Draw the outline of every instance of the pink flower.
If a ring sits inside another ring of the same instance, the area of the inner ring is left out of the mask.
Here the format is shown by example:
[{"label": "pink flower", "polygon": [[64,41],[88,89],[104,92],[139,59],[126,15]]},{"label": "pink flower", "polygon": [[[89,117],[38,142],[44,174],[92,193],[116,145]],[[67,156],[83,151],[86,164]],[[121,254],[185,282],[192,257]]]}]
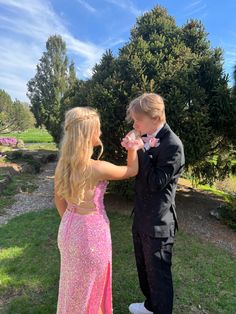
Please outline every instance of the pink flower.
[{"label": "pink flower", "polygon": [[160,139],[153,137],[149,139],[149,146],[151,147],[155,147],[159,146],[159,142],[158,144],[159,140]]},{"label": "pink flower", "polygon": [[141,139],[139,138],[136,139],[134,136],[130,135],[126,135],[124,139],[123,137],[121,144],[126,150],[133,149],[141,149],[143,147],[143,143]]},{"label": "pink flower", "polygon": [[0,138],[0,145],[16,146],[17,142],[17,139],[15,138]]}]

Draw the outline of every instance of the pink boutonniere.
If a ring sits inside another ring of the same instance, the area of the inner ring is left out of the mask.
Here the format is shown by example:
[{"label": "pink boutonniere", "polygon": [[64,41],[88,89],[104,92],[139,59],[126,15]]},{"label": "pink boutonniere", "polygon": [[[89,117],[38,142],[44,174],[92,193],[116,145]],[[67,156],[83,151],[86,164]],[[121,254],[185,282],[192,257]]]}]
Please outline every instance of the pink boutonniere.
[{"label": "pink boutonniere", "polygon": [[160,142],[158,138],[157,138],[151,137],[153,138],[150,138],[149,142],[149,146],[152,147],[158,147],[160,144]]},{"label": "pink boutonniere", "polygon": [[142,139],[145,144],[144,148],[146,149],[144,150],[147,150],[151,148],[158,147],[160,144],[160,139],[158,138],[156,138],[152,136],[148,136],[146,137],[142,137]]}]

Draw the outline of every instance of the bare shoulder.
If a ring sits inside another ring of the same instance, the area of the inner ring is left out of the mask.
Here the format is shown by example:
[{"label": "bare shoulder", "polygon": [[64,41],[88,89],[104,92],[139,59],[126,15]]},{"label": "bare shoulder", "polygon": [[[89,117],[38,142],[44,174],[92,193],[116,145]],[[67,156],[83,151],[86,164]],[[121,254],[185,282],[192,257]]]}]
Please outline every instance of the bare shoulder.
[{"label": "bare shoulder", "polygon": [[91,165],[93,169],[93,170],[98,171],[98,172],[102,170],[102,168],[106,166],[106,165],[110,163],[107,162],[102,160],[97,160],[91,159]]},{"label": "bare shoulder", "polygon": [[93,175],[96,181],[96,178],[98,181],[102,179],[103,179],[104,175],[104,174],[106,171],[105,169],[106,167],[109,163],[105,161],[99,160],[95,160],[91,159],[91,163]]}]

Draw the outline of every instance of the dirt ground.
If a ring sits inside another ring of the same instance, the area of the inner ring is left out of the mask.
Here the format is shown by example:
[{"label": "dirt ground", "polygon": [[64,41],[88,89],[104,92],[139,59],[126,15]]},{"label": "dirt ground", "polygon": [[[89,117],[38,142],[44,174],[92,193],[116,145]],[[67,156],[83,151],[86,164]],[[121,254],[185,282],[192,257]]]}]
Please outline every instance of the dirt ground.
[{"label": "dirt ground", "polygon": [[[176,208],[179,224],[179,229],[184,231],[190,234],[199,236],[202,240],[206,240],[213,243],[217,246],[226,250],[236,257],[236,232],[231,229],[216,218],[210,215],[210,211],[215,209],[223,203],[222,199],[216,196],[211,193],[192,188],[189,180],[181,179],[178,186],[176,197]],[[116,210],[130,214],[134,203],[131,201],[122,200],[119,196],[111,195],[107,195],[105,200],[106,208]]]},{"label": "dirt ground", "polygon": [[[216,196],[208,192],[201,191],[196,189],[192,189],[188,180],[180,179],[176,197],[177,212],[179,223],[179,229],[191,234],[199,236],[201,239],[209,241],[231,253],[232,255],[236,256],[236,232],[235,232],[218,220],[210,215],[210,211],[215,209],[222,204],[222,200]],[[43,210],[43,209],[53,207],[53,177],[56,163],[48,163],[37,177],[37,181],[38,189],[31,193],[21,193],[15,196],[16,201],[11,208],[8,208],[3,216],[0,216],[0,225],[6,223],[12,218],[26,212]],[[108,211],[117,211],[130,215],[133,207],[133,202],[123,199],[119,196],[113,195],[108,192],[105,197],[105,205]]]}]

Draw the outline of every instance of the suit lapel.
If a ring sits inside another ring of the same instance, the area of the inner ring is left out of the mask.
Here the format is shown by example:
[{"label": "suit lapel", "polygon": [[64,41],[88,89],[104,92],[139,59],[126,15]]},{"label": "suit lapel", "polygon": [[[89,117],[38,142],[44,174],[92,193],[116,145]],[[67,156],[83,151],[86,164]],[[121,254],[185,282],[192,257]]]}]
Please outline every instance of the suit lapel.
[{"label": "suit lapel", "polygon": [[166,122],[162,129],[158,132],[155,138],[159,139],[159,146],[157,147],[151,147],[147,152],[148,154],[153,156],[153,158],[156,157],[160,149],[161,143],[162,138],[165,136],[168,131],[170,131],[170,128],[168,124]]},{"label": "suit lapel", "polygon": [[162,129],[157,133],[156,138],[160,139],[161,140],[165,135],[169,130],[170,132],[170,128],[168,124],[166,123],[165,123]]},{"label": "suit lapel", "polygon": [[[145,151],[140,150],[139,152],[138,150],[139,157],[141,162],[145,155],[146,157],[148,154],[151,159],[155,159],[157,156],[160,150],[160,146],[157,147],[152,147],[149,149]],[[155,138],[159,139],[161,146],[161,141],[162,139],[170,129],[169,125],[166,122],[163,127],[157,134]],[[146,136],[146,134],[142,135],[145,136]]]}]

